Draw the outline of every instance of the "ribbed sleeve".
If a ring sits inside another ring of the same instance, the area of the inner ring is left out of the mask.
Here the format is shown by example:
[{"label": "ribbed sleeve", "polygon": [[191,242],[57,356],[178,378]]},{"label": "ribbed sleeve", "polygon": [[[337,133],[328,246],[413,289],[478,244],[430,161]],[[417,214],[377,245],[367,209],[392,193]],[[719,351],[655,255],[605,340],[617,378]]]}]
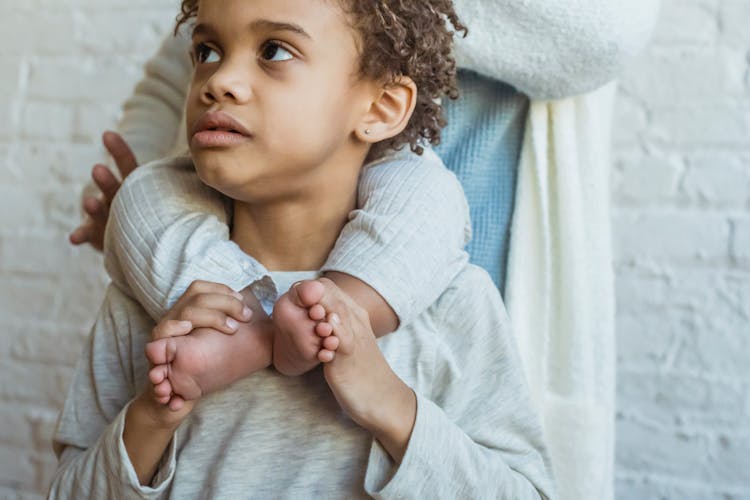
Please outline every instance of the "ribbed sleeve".
[{"label": "ribbed sleeve", "polygon": [[152,58],[145,65],[143,78],[137,84],[132,95],[123,104],[123,113],[117,129],[130,145],[140,163],[144,164],[166,157],[177,149],[182,149],[185,144],[183,118],[184,105],[192,72],[192,65],[189,54],[190,46],[190,35],[186,25],[176,35],[169,34]]},{"label": "ribbed sleeve", "polygon": [[468,205],[459,181],[443,164],[434,152],[426,150],[423,157],[408,153],[400,153],[364,169],[359,186],[359,209],[353,212],[322,270],[345,272],[369,284],[387,301],[399,317],[401,324],[406,324],[426,309],[442,292],[468,261],[468,255],[464,249],[471,236],[471,228]]},{"label": "ribbed sleeve", "polygon": [[[187,157],[152,163],[140,168],[126,180],[113,202],[105,239],[105,266],[113,281],[132,293],[154,319],[159,319],[195,280],[219,282],[238,291],[250,285],[260,301],[275,297],[276,291],[266,269],[229,239],[227,220],[227,199],[201,182]],[[408,322],[432,303],[468,259],[464,247],[470,236],[468,208],[459,183],[432,151],[427,151],[423,157],[404,151],[363,169],[359,189],[360,209],[353,211],[322,271],[340,271],[361,279],[382,295],[403,322]]]},{"label": "ribbed sleeve", "polygon": [[189,158],[183,157],[153,163],[139,168],[124,183],[113,202],[105,238],[104,256],[106,269],[113,281],[132,294],[155,320],[161,318],[195,280],[205,280],[224,284],[237,291],[253,284],[256,296],[260,299],[276,294],[266,269],[229,239],[226,198],[200,181]]}]

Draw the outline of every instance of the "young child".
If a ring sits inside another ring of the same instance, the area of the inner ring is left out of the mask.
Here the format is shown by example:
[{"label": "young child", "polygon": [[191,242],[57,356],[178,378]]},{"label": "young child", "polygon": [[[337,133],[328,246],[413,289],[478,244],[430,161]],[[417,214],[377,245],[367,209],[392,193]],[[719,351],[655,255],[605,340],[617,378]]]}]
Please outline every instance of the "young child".
[{"label": "young child", "polygon": [[[155,164],[133,172],[113,203],[106,240],[105,266],[117,287],[142,304],[154,320],[159,320],[194,281],[220,282],[233,290],[244,290],[255,311],[255,321],[249,325],[248,307],[244,312],[235,304],[234,317],[213,313],[212,329],[193,329],[186,323],[172,334],[194,332],[190,337],[161,339],[148,348],[149,359],[160,367],[153,372],[165,400],[172,395],[173,406],[242,377],[260,368],[243,363],[240,367],[227,365],[238,348],[250,352],[258,348],[253,330],[264,328],[273,340],[274,367],[285,375],[298,375],[311,369],[320,361],[329,361],[335,355],[323,345],[330,342],[314,332],[314,322],[328,302],[322,287],[305,287],[280,295],[268,277],[267,269],[229,240],[227,198],[204,184],[189,167],[178,173]],[[380,143],[359,179],[357,204],[321,271],[367,310],[374,332],[378,337],[415,318],[439,296],[469,258],[464,249],[472,234],[466,201],[458,180],[432,151],[413,145],[420,155],[390,149]],[[439,143],[442,118],[439,113],[429,117],[429,141]],[[434,106],[424,95],[416,114],[428,118],[422,110]],[[211,334],[217,331],[237,335],[231,340]],[[270,322],[266,315],[275,302],[276,307]],[[448,96],[457,97],[453,87]],[[265,310],[256,302],[256,293]]]},{"label": "young child", "polygon": [[[106,241],[105,264],[114,284],[145,306],[155,320],[159,320],[194,281],[220,282],[233,290],[244,290],[253,304],[255,292],[266,310],[256,305],[253,323],[246,323],[239,307],[234,310],[234,318],[213,313],[213,331],[236,334],[231,340],[226,335],[210,335],[206,328],[188,337],[166,339],[149,348],[150,359],[157,365],[169,364],[169,379],[183,390],[167,386],[180,397],[194,399],[214,387],[243,377],[259,368],[243,364],[235,369],[227,364],[231,353],[239,349],[256,349],[253,326],[273,329],[275,367],[284,374],[297,375],[310,369],[319,361],[331,360],[333,352],[322,348],[323,339],[313,332],[314,324],[302,307],[316,311],[315,303],[328,304],[322,287],[303,287],[301,296],[296,289],[282,295],[268,279],[268,270],[229,239],[225,201],[219,193],[205,186],[190,166],[178,172],[158,164],[139,168],[127,180],[113,203]],[[463,248],[470,235],[468,208],[459,183],[430,149],[421,156],[405,151],[390,154],[365,166],[359,181],[358,210],[354,210],[321,271],[349,294],[359,298],[368,294],[385,298],[368,307],[374,301],[358,300],[368,311],[374,332],[379,336],[394,330],[394,326],[383,327],[381,308],[394,311],[392,322],[408,323],[431,304],[465,264],[467,257]],[[276,306],[271,321],[264,321],[275,301]]]},{"label": "young child", "polygon": [[[538,419],[533,412],[499,295],[487,275],[466,264],[426,311],[377,343],[365,312],[331,281],[305,281],[298,287],[299,309],[322,320],[313,326],[337,355],[321,369],[293,379],[265,369],[172,411],[157,403],[164,397],[148,383],[149,368],[142,353],[153,323],[142,307],[115,284],[110,287],[62,413],[55,441],[62,462],[49,496],[138,497],[359,497],[363,495],[433,497],[549,498],[552,494]],[[391,148],[430,135],[438,107],[434,103],[456,77],[442,62],[451,47],[447,20],[460,27],[449,2],[278,0],[183,1],[183,12],[198,17],[194,35],[197,65],[187,108],[193,165],[202,181],[233,199],[231,240],[268,270],[320,270],[356,203],[357,184],[364,160],[380,155],[375,143]],[[173,334],[190,314],[190,327],[215,326],[211,311],[240,315],[238,296],[222,285],[201,283],[189,288],[154,329],[155,336]],[[183,158],[168,166],[176,182],[193,166]],[[268,280],[279,292],[289,273],[270,271]],[[318,314],[304,308],[319,298],[327,302]],[[270,337],[257,343],[268,348],[258,355],[270,363]],[[382,50],[377,62],[365,56]]]}]

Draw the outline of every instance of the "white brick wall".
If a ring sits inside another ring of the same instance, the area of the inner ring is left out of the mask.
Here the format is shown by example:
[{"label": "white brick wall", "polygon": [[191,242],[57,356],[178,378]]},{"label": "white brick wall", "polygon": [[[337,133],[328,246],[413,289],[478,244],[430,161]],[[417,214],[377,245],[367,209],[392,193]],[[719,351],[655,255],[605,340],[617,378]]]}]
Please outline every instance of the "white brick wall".
[{"label": "white brick wall", "polygon": [[619,499],[750,499],[750,238],[750,0],[663,0],[662,18],[652,45],[624,75],[618,104],[613,185],[618,306],[618,350],[617,489]]},{"label": "white brick wall", "polygon": [[[617,113],[613,183],[618,304],[618,410],[617,495],[620,500],[750,498],[750,293],[750,0],[664,0],[663,17],[653,44],[624,75]],[[77,355],[97,308],[106,280],[95,252],[69,247],[65,236],[78,220],[77,196],[92,164],[103,156],[98,133],[114,124],[120,103],[136,81],[142,64],[171,25],[178,0],[1,0],[0,32],[6,34],[0,50],[0,202],[0,498],[40,498],[55,466],[49,439]]]},{"label": "white brick wall", "polygon": [[4,43],[0,45],[0,177],[0,499],[42,498],[57,463],[51,451],[51,435],[75,362],[99,304],[106,281],[99,256],[91,250],[73,248],[66,242],[68,232],[79,221],[78,196],[93,163],[104,158],[98,135],[105,128],[114,126],[120,103],[130,92],[145,61],[171,26],[179,4],[178,0],[26,0],[19,2],[0,0],[0,32],[4,33]]}]

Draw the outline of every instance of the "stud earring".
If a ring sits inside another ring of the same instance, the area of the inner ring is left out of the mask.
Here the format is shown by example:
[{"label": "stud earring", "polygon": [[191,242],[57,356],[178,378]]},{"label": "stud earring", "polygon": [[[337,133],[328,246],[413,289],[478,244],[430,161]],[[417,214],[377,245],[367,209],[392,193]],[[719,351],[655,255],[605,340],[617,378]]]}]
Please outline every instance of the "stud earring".
[{"label": "stud earring", "polygon": [[371,134],[371,130],[369,129],[367,129],[363,132],[367,135],[370,135]]}]

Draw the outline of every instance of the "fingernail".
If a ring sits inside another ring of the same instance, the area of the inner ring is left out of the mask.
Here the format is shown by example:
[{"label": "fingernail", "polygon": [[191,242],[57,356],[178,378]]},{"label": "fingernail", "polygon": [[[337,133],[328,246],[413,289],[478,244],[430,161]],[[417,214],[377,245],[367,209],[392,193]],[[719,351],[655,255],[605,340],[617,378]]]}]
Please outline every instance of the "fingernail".
[{"label": "fingernail", "polygon": [[332,313],[330,316],[330,323],[336,324],[340,324],[341,323],[340,318],[337,313]]},{"label": "fingernail", "polygon": [[179,326],[180,331],[188,331],[192,329],[192,323],[189,321],[180,321],[178,326]]},{"label": "fingernail", "polygon": [[242,301],[244,299],[243,295],[239,292],[233,292],[233,296],[239,300]]},{"label": "fingernail", "polygon": [[249,307],[245,306],[242,311],[242,313],[243,317],[248,318],[250,318],[252,315],[252,311]]},{"label": "fingernail", "polygon": [[227,327],[233,331],[237,329],[239,325],[238,325],[237,321],[232,318],[227,318],[225,323]]}]

